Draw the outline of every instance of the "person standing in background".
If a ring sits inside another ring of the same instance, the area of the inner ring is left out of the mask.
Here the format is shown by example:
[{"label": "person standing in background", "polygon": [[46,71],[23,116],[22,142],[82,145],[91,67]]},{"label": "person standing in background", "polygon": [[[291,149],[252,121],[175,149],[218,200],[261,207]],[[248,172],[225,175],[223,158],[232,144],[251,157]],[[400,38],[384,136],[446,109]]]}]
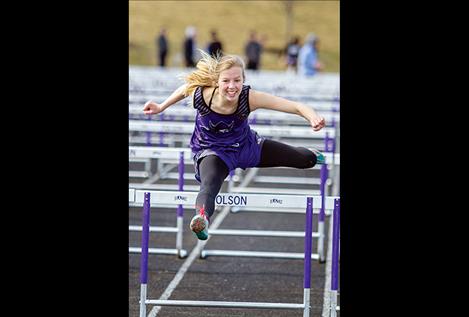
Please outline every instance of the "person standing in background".
[{"label": "person standing in background", "polygon": [[196,31],[195,27],[191,26],[188,26],[185,31],[185,39],[183,44],[183,48],[185,65],[187,67],[195,67],[195,58],[194,54],[196,47],[195,36],[196,38]]},{"label": "person standing in background", "polygon": [[299,42],[299,39],[296,35],[287,45],[285,49],[286,59],[287,72],[297,73],[298,65],[298,57],[301,46]]},{"label": "person standing in background", "polygon": [[258,70],[260,67],[260,60],[262,51],[262,47],[261,43],[257,40],[257,35],[256,31],[251,31],[250,34],[249,39],[245,46],[246,68],[246,69],[251,70]]},{"label": "person standing in background", "polygon": [[169,49],[167,37],[167,32],[165,28],[161,28],[159,35],[156,40],[156,44],[158,52],[157,61],[158,59],[158,65],[161,67],[166,67],[166,59],[168,52]]},{"label": "person standing in background", "polygon": [[323,69],[322,65],[319,61],[318,54],[318,50],[319,40],[313,33],[309,33],[305,39],[305,43],[300,50],[298,58],[298,74],[305,76],[312,76]]},{"label": "person standing in background", "polygon": [[207,48],[208,54],[212,56],[216,56],[217,54],[222,55],[223,55],[222,49],[223,51],[223,49],[221,41],[219,40],[217,36],[217,32],[214,30],[213,30],[210,32],[211,36],[211,40],[208,44]]}]

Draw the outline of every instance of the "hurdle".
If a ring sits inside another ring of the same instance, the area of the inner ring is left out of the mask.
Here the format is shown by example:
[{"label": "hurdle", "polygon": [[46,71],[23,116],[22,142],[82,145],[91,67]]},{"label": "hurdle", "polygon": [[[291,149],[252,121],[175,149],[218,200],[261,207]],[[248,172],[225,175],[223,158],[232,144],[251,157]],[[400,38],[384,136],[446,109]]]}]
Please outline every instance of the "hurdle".
[{"label": "hurdle", "polygon": [[[183,205],[179,204],[177,208],[176,227],[153,227],[149,229],[152,232],[161,232],[176,233],[176,245],[175,249],[163,248],[152,248],[148,250],[149,253],[156,254],[163,254],[178,255],[179,258],[183,258],[187,256],[187,251],[183,247]],[[178,190],[183,192],[184,188],[184,152],[179,152],[179,160],[178,171],[179,175],[178,184]],[[135,199],[130,199],[131,195],[133,198],[135,194],[135,188],[129,188],[129,203],[131,206],[135,204]],[[135,247],[129,247],[129,253],[140,253],[142,252],[141,248]],[[129,225],[129,231],[141,231],[144,229],[138,226]]]},{"label": "hurdle", "polygon": [[[160,164],[157,172],[159,175],[158,179],[179,179],[179,174],[168,172],[175,167],[177,163],[176,154],[179,152],[184,152],[184,160],[191,161],[193,156],[191,149],[187,147],[180,147],[174,148],[151,146],[129,146],[129,158],[137,160],[138,159],[157,159],[161,163],[169,163],[174,164],[168,168],[163,168]],[[340,165],[340,154],[337,153],[323,152],[326,159],[326,164],[332,168],[336,165]],[[194,179],[194,173],[184,173],[184,179]],[[239,182],[241,180],[239,175],[232,175],[233,182]],[[161,186],[161,190],[164,187],[170,188],[172,186]],[[321,167],[313,167],[313,169],[318,169]],[[228,176],[226,180],[231,180]],[[172,190],[177,190],[176,188],[172,188]],[[327,144],[326,140],[325,144]]]},{"label": "hurdle", "polygon": [[[138,139],[138,136],[131,136],[128,143],[143,143],[147,146],[152,146],[150,139],[152,133],[160,133],[160,145],[164,143],[162,140],[162,134],[171,132],[178,133],[190,133],[191,129],[186,123],[176,122],[151,122],[150,127],[144,123],[150,121],[135,120],[131,120],[129,129],[135,132],[145,132],[146,137]],[[278,128],[267,126],[258,125],[255,129],[259,130],[259,128],[268,135],[274,136],[278,138],[287,137],[304,137],[316,139],[321,139],[321,136],[311,135],[310,127],[285,127],[284,131],[279,133]],[[151,176],[150,165],[148,154],[140,155],[134,155],[133,150],[129,150],[129,157],[130,161],[146,161],[148,167],[143,171],[135,171],[129,172],[131,177],[140,177],[147,178]],[[324,141],[322,151],[335,153],[335,145],[336,141],[334,137],[335,136],[336,122],[332,121],[332,128],[328,128],[322,135]],[[184,135],[178,134],[173,134],[169,136],[164,136],[170,138],[172,143],[178,141],[183,143],[188,141]],[[331,168],[335,167],[336,154],[333,157]],[[162,175],[164,170],[158,165],[159,174]],[[307,147],[311,146],[306,144],[299,144],[302,146]],[[294,129],[292,136],[291,132],[284,132]],[[156,154],[151,158],[159,158]],[[183,147],[186,152],[188,147]],[[328,146],[332,141],[332,147]],[[186,159],[190,159],[193,157],[188,157]],[[289,144],[294,145],[291,141]],[[158,147],[163,148],[163,146]],[[161,156],[161,151],[159,155]]]},{"label": "hurdle", "polygon": [[[129,199],[143,205],[143,218],[141,266],[140,283],[140,317],[146,317],[146,305],[169,306],[207,307],[228,308],[253,308],[276,309],[303,309],[303,317],[309,317],[310,309],[311,259],[312,239],[312,214],[313,206],[317,204],[322,206],[323,202],[321,196],[310,196],[278,195],[273,196],[269,195],[235,195],[227,193],[219,194],[216,200],[217,204],[224,206],[251,205],[255,207],[267,205],[272,208],[277,208],[281,205],[287,205],[294,208],[306,208],[305,216],[304,251],[303,257],[304,263],[303,290],[303,303],[246,302],[179,300],[161,300],[147,299],[148,267],[148,248],[150,217],[150,209],[152,205],[156,207],[159,202],[165,203],[182,204],[195,204],[196,193],[176,192],[168,192],[133,190],[129,190]],[[336,200],[340,202],[339,197],[327,197],[324,201],[325,208],[329,210],[334,209]],[[154,197],[154,202],[150,201],[150,197]]]},{"label": "hurdle", "polygon": [[[185,164],[184,161],[188,161],[192,162],[193,156],[192,150],[187,147],[179,147],[175,148],[143,146],[129,146],[129,158],[138,160],[139,159],[158,159],[158,164],[157,173],[150,181],[155,181],[159,179],[178,179],[182,177],[182,179],[195,179],[195,173],[175,173],[170,172],[178,163],[179,170],[183,169],[180,164]],[[168,184],[150,184],[148,183],[141,185],[133,183],[130,187],[140,187],[140,189],[178,190],[174,185]],[[233,182],[238,180],[238,176],[231,172],[230,173],[225,180],[228,181],[229,188],[233,187]],[[200,186],[198,185],[190,185],[186,188],[192,191],[198,191]],[[183,156],[182,161],[184,162],[176,161],[176,156],[179,152]],[[169,163],[169,165],[165,168],[162,164]]]},{"label": "hurdle", "polygon": [[[274,137],[291,137],[296,138],[298,137],[312,139],[324,139],[327,132],[331,138],[335,136],[335,128],[323,128],[322,130],[311,133],[311,127],[274,127],[262,125],[252,125],[251,128],[262,135]],[[187,122],[167,122],[140,120],[129,120],[129,131],[154,132],[180,133],[185,134],[192,134],[194,128],[193,123]]]},{"label": "hurdle", "polygon": [[[315,133],[311,133],[311,128],[308,126],[304,126],[304,119],[291,114],[261,112],[252,114],[249,120],[251,127],[261,135],[279,140],[287,140],[292,145],[309,147],[312,140],[314,143],[324,139],[327,135],[334,140],[336,134],[337,124],[340,119],[340,114],[334,111],[327,122],[331,122],[331,125]],[[189,121],[187,112],[184,114],[180,111],[184,121],[177,121],[165,120],[168,118],[173,119],[177,117],[172,114],[159,114],[158,120],[151,120],[150,116],[143,120],[129,119],[129,145],[143,144],[150,146],[154,145],[175,147],[178,146],[186,146],[188,141],[185,136],[193,133],[193,120]],[[282,122],[282,118],[295,125],[271,127],[270,122]],[[193,110],[186,108],[185,111],[194,112]],[[290,121],[295,117],[296,123]],[[321,143],[317,143],[316,146],[321,146]],[[156,134],[157,139],[152,138]],[[261,120],[264,124],[259,124]]]},{"label": "hurdle", "polygon": [[[173,121],[194,122],[197,111],[195,108],[176,104],[162,112],[158,114],[149,116],[142,112],[143,105],[129,105],[129,120],[146,120],[150,117],[151,120],[160,121]],[[258,124],[256,123],[269,124],[273,123],[280,124],[304,125],[306,120],[302,117],[294,114],[271,111],[263,108],[251,113],[249,119],[248,118],[250,124]],[[329,127],[329,122],[340,122],[340,115],[334,107],[330,110],[314,110],[326,120],[326,123]]]},{"label": "hurdle", "polygon": [[[319,108],[314,109],[324,109],[331,104],[337,104],[340,100],[339,92],[332,94],[326,94],[310,92],[296,93],[275,92],[267,88],[256,87],[256,90],[260,90],[280,97],[295,101],[299,101],[305,104],[310,105],[319,104]],[[172,87],[172,89],[165,90],[143,89],[129,89],[129,102],[133,104],[138,103],[143,104],[150,99],[157,100],[163,100],[177,89],[182,84],[180,83]]]}]

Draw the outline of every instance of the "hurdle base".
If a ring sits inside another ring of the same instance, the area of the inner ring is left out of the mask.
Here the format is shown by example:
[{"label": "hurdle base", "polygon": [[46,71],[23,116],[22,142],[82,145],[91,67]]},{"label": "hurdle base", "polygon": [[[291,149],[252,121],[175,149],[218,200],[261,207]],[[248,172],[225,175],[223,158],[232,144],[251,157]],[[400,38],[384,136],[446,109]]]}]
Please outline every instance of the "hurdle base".
[{"label": "hurdle base", "polygon": [[258,302],[238,302],[216,301],[201,301],[179,300],[145,300],[145,304],[152,304],[158,306],[179,306],[202,307],[232,308],[251,308],[256,309],[260,308],[269,309],[275,308],[276,309],[304,309],[306,305],[297,303],[280,303]]},{"label": "hurdle base", "polygon": [[[241,229],[243,230],[233,229],[214,229],[209,231],[209,235],[220,235],[243,236],[248,236],[271,237],[285,237],[300,238],[304,238],[305,233],[302,231],[287,231],[255,230],[249,230]],[[313,232],[312,235],[313,238],[319,238],[321,235],[317,232]]]},{"label": "hurdle base", "polygon": [[[179,258],[183,258],[187,257],[187,251],[183,249],[181,250],[174,249],[156,248],[148,248],[148,253],[151,254],[157,254],[174,255],[178,255]],[[141,248],[139,247],[129,247],[129,253],[141,253]]]},{"label": "hurdle base", "polygon": [[188,253],[187,252],[186,250],[182,249],[177,253],[179,254],[177,254],[180,259],[186,258]]},{"label": "hurdle base", "polygon": [[[250,257],[273,258],[298,259],[304,259],[304,253],[279,252],[272,252],[250,251],[228,250],[202,250],[200,254],[200,258],[204,259],[208,256],[225,256]],[[316,260],[320,259],[318,254],[311,254],[311,259]]]}]

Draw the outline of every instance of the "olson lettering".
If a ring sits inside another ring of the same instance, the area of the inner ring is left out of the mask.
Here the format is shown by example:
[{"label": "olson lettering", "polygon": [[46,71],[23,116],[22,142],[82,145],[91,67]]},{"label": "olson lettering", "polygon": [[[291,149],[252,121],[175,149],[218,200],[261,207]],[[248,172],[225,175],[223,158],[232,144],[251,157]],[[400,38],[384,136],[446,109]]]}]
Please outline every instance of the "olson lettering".
[{"label": "olson lettering", "polygon": [[233,206],[246,205],[247,203],[247,196],[231,196],[233,195],[224,196],[218,195],[215,200],[216,204],[223,205],[235,205]]}]

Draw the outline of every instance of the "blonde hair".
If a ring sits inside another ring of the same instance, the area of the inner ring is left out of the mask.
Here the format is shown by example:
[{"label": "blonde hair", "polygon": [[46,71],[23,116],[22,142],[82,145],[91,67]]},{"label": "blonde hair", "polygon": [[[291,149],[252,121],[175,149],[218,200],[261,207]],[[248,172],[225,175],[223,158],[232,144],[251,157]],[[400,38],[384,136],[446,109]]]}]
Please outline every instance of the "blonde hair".
[{"label": "blonde hair", "polygon": [[244,62],[242,58],[236,55],[222,55],[218,53],[216,56],[212,56],[202,50],[198,49],[202,57],[196,65],[197,70],[183,77],[186,83],[184,94],[185,96],[189,96],[198,86],[207,87],[212,87],[216,86],[220,73],[235,66],[241,67],[242,71],[243,81],[245,80]]}]

